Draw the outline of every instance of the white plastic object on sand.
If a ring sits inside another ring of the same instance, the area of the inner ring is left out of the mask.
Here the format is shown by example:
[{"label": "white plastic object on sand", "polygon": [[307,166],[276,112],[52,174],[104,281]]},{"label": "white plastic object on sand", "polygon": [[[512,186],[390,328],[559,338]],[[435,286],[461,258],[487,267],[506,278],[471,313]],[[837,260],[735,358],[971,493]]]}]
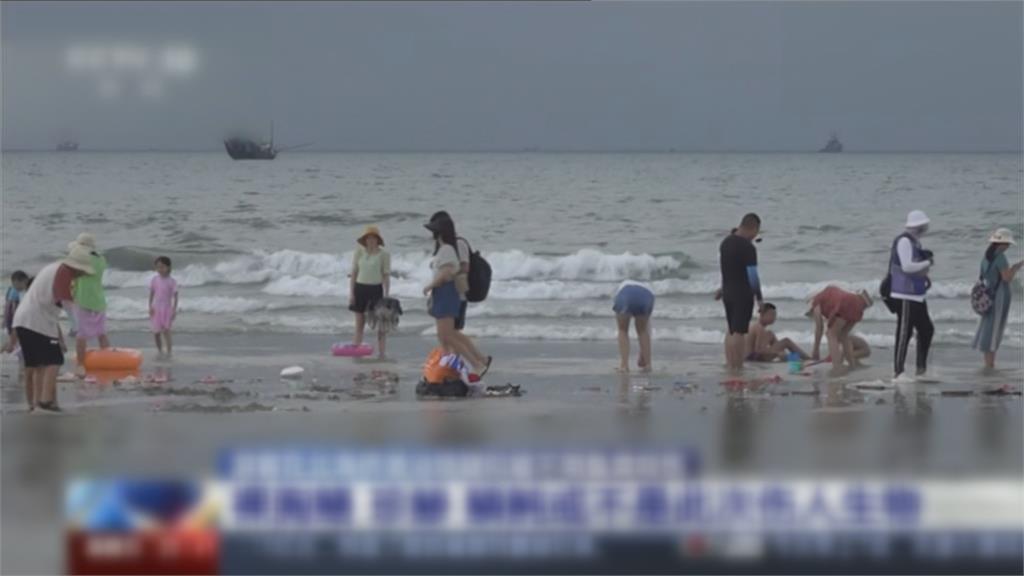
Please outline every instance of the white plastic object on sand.
[{"label": "white plastic object on sand", "polygon": [[291,366],[282,370],[280,374],[281,378],[301,378],[304,373],[304,369],[299,366]]}]

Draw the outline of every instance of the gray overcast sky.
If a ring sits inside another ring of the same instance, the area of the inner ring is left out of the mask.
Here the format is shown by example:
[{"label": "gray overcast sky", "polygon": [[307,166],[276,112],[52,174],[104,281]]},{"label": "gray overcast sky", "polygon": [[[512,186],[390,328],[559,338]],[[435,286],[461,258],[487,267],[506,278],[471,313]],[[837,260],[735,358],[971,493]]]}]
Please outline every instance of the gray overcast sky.
[{"label": "gray overcast sky", "polygon": [[[244,128],[264,133],[270,119],[275,119],[278,145],[315,141],[319,149],[372,150],[483,150],[531,148],[581,150],[806,150],[820,147],[832,129],[839,131],[849,150],[1021,150],[1022,137],[1022,2],[818,2],[417,3],[241,2],[36,3],[7,1],[2,4],[3,147],[51,149],[60,136],[73,135],[87,148],[207,149],[216,147],[228,131]],[[99,98],[100,76],[70,71],[65,62],[68,48],[83,44],[106,45],[121,42],[159,52],[169,43],[187,43],[198,53],[198,66],[190,77],[163,80],[159,99],[142,96],[136,76],[106,75],[122,92],[116,100]]]}]

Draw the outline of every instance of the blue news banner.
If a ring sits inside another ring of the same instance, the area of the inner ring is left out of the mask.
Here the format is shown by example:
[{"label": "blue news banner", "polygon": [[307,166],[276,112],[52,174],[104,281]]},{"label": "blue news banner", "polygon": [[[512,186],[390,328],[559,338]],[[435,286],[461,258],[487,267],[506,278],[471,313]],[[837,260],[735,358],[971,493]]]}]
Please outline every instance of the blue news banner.
[{"label": "blue news banner", "polygon": [[66,561],[69,574],[272,574],[681,573],[1022,573],[1024,554],[1024,488],[1018,478],[933,479],[720,477],[703,474],[696,454],[690,450],[584,449],[520,450],[409,448],[263,447],[226,450],[219,456],[216,478],[147,478],[77,479],[66,490]]},{"label": "blue news banner", "polygon": [[221,521],[221,573],[644,573],[689,571],[790,573],[795,570],[856,573],[871,570],[911,573],[1022,572],[1022,486],[1013,480],[938,481],[870,479],[719,478],[702,475],[697,455],[690,450],[587,449],[513,450],[473,449],[263,448],[225,451],[218,465],[224,505]]}]

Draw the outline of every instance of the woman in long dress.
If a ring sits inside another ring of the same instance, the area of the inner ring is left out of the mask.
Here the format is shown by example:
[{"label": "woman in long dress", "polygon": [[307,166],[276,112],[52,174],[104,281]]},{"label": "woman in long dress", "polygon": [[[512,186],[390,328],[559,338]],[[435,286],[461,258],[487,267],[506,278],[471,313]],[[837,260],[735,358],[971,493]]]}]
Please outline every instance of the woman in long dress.
[{"label": "woman in long dress", "polygon": [[1012,233],[1008,229],[1000,228],[993,233],[989,239],[989,246],[980,265],[980,273],[990,290],[993,290],[993,306],[981,317],[973,344],[973,348],[984,353],[985,369],[994,369],[995,356],[1005,331],[1011,302],[1011,283],[1019,270],[1024,264],[1024,260],[1012,266],[1009,265],[1005,253],[1010,246],[1015,244]]}]

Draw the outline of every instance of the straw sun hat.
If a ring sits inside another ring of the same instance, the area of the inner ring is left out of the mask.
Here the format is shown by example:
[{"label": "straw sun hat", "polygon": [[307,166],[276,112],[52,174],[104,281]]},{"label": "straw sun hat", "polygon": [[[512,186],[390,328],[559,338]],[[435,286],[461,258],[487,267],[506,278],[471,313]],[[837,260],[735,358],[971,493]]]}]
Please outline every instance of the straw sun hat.
[{"label": "straw sun hat", "polygon": [[86,248],[90,251],[96,251],[96,240],[94,235],[88,232],[84,232],[79,234],[75,241],[70,242],[67,249],[72,250],[77,246],[82,246]]},{"label": "straw sun hat", "polygon": [[94,274],[94,269],[92,265],[92,259],[90,251],[85,245],[74,245],[70,250],[68,254],[62,261],[62,263],[72,268],[88,274]]},{"label": "straw sun hat", "polygon": [[384,246],[384,241],[381,235],[378,227],[373,225],[369,225],[365,227],[363,232],[357,240],[358,243],[365,246],[366,242],[366,238],[371,235],[376,237],[380,246]]}]

